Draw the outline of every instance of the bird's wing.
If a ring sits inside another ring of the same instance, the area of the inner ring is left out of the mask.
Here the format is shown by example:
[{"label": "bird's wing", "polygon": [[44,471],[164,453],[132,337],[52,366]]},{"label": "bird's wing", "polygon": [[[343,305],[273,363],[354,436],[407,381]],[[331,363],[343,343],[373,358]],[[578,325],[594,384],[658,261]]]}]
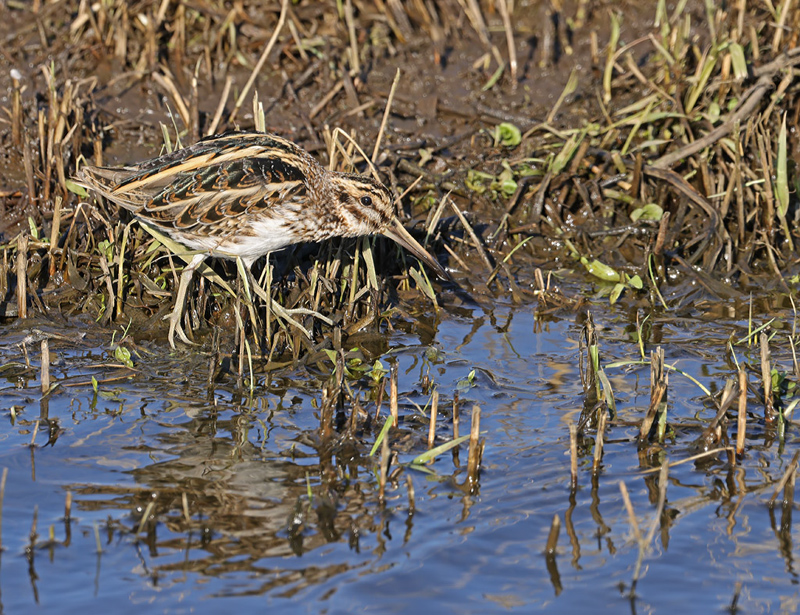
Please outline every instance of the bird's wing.
[{"label": "bird's wing", "polygon": [[121,168],[85,167],[78,176],[78,181],[115,203],[131,211],[138,217],[157,226],[186,231],[209,225],[224,234],[231,225],[224,223],[250,213],[268,216],[282,203],[299,200],[306,194],[309,175],[320,172],[320,167],[309,155],[290,142],[275,136],[258,133],[228,133],[204,139],[191,146],[135,166]]}]

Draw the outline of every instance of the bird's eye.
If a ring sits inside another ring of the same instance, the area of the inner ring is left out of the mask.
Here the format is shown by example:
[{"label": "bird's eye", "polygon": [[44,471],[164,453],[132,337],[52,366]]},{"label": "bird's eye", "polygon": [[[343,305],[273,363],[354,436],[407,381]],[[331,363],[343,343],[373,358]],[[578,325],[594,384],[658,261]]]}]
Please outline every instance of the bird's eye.
[{"label": "bird's eye", "polygon": [[371,197],[366,195],[361,197],[360,202],[363,206],[367,207],[372,206],[373,202]]}]

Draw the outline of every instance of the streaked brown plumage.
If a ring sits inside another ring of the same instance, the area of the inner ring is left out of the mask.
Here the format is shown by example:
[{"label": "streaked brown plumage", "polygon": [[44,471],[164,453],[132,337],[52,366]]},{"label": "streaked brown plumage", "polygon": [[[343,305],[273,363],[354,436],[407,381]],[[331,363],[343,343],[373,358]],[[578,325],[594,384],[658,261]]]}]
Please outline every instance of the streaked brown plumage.
[{"label": "streaked brown plumage", "polygon": [[366,176],[329,171],[295,144],[278,136],[257,132],[230,132],[205,138],[191,146],[133,166],[117,168],[85,167],[78,174],[78,181],[91,190],[131,212],[143,223],[151,226],[199,253],[194,256],[184,271],[170,322],[169,340],[173,347],[175,330],[188,343],[180,324],[187,289],[195,270],[207,256],[234,259],[239,256],[248,267],[261,256],[299,242],[378,234],[389,237],[427,264],[442,277],[448,277],[441,265],[412,238],[395,217],[391,194],[381,183]]}]

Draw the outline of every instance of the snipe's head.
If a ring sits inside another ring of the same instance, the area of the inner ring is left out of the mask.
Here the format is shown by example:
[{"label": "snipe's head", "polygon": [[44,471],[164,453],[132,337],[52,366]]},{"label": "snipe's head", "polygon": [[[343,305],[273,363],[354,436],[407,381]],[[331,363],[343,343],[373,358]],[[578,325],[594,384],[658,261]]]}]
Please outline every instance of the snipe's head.
[{"label": "snipe's head", "polygon": [[429,266],[443,279],[451,278],[446,271],[405,229],[394,214],[393,199],[390,192],[383,184],[369,177],[359,175],[337,173],[334,177],[334,205],[337,209],[345,231],[342,235],[352,237],[365,235],[380,234],[391,239]]},{"label": "snipe's head", "polygon": [[394,215],[393,210],[393,199],[388,189],[381,183],[369,177],[354,174],[334,173],[331,177],[330,205],[334,208],[341,223],[342,236],[355,237],[380,233],[391,221]]}]

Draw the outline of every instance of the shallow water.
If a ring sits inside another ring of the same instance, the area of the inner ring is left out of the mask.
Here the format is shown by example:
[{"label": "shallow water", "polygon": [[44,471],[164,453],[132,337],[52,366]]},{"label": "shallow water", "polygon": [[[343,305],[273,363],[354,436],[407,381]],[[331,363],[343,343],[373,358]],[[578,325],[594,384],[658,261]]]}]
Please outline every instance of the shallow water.
[{"label": "shallow water", "polygon": [[[385,509],[377,501],[376,461],[367,456],[378,430],[363,431],[359,441],[321,440],[318,409],[324,376],[299,368],[272,375],[248,397],[229,374],[207,389],[207,358],[199,348],[169,354],[156,342],[134,353],[135,373],[115,367],[106,332],[74,320],[58,330],[85,338],[51,342],[54,380],[63,384],[42,402],[38,387],[38,343],[28,347],[33,370],[5,370],[5,428],[0,449],[0,465],[9,469],[3,505],[2,608],[6,612],[83,611],[209,613],[268,607],[271,612],[404,613],[416,610],[487,612],[673,612],[690,604],[692,613],[728,610],[738,581],[742,584],[738,604],[745,612],[792,612],[797,596],[790,509],[769,511],[767,502],[797,447],[791,428],[782,446],[762,424],[762,408],[752,389],[746,454],[734,468],[723,454],[670,468],[665,513],[656,526],[633,599],[630,590],[638,552],[618,482],[625,481],[643,534],[649,531],[658,497],[657,473],[642,473],[666,457],[673,462],[698,452],[692,445],[716,411],[697,385],[677,373],[669,374],[669,420],[673,430],[650,461],[637,453],[638,425],[649,403],[649,367],[608,368],[619,413],[608,429],[601,472],[592,480],[592,442],[580,447],[578,488],[571,494],[568,424],[576,422],[585,402],[578,364],[582,317],[566,312],[542,322],[531,308],[503,307],[476,320],[445,315],[430,346],[411,334],[394,333],[384,363],[398,362],[401,425],[389,435],[401,463],[426,450],[427,424],[422,380],[426,374],[438,385],[445,416],[439,420],[437,444],[453,437],[449,409],[456,389],[461,399],[461,433],[468,433],[470,407],[478,403],[486,445],[479,483],[472,494],[465,486],[466,445],[461,445],[457,467],[450,452],[438,458],[427,475],[407,468],[387,489]],[[716,391],[734,371],[725,346],[746,333],[747,324],[731,306],[728,320],[653,318],[667,360]],[[598,304],[591,309],[599,331],[603,364],[638,359],[638,346],[630,340],[631,312]],[[19,343],[35,322],[4,326],[3,364],[21,360]],[[783,334],[773,340],[773,358],[788,369],[792,358]],[[757,380],[758,349],[736,346],[737,359],[751,362],[751,384]],[[543,554],[554,515],[562,525],[554,558]],[[45,411],[51,422],[51,443],[43,420],[33,448],[29,446],[34,423]],[[370,415],[376,410],[363,379],[353,383]],[[74,497],[71,520],[63,519],[66,491]],[[410,512],[406,475],[412,478],[415,508]],[[182,493],[192,520],[184,519]],[[150,502],[149,520],[139,526]],[[94,394],[91,376],[101,382]]]}]

